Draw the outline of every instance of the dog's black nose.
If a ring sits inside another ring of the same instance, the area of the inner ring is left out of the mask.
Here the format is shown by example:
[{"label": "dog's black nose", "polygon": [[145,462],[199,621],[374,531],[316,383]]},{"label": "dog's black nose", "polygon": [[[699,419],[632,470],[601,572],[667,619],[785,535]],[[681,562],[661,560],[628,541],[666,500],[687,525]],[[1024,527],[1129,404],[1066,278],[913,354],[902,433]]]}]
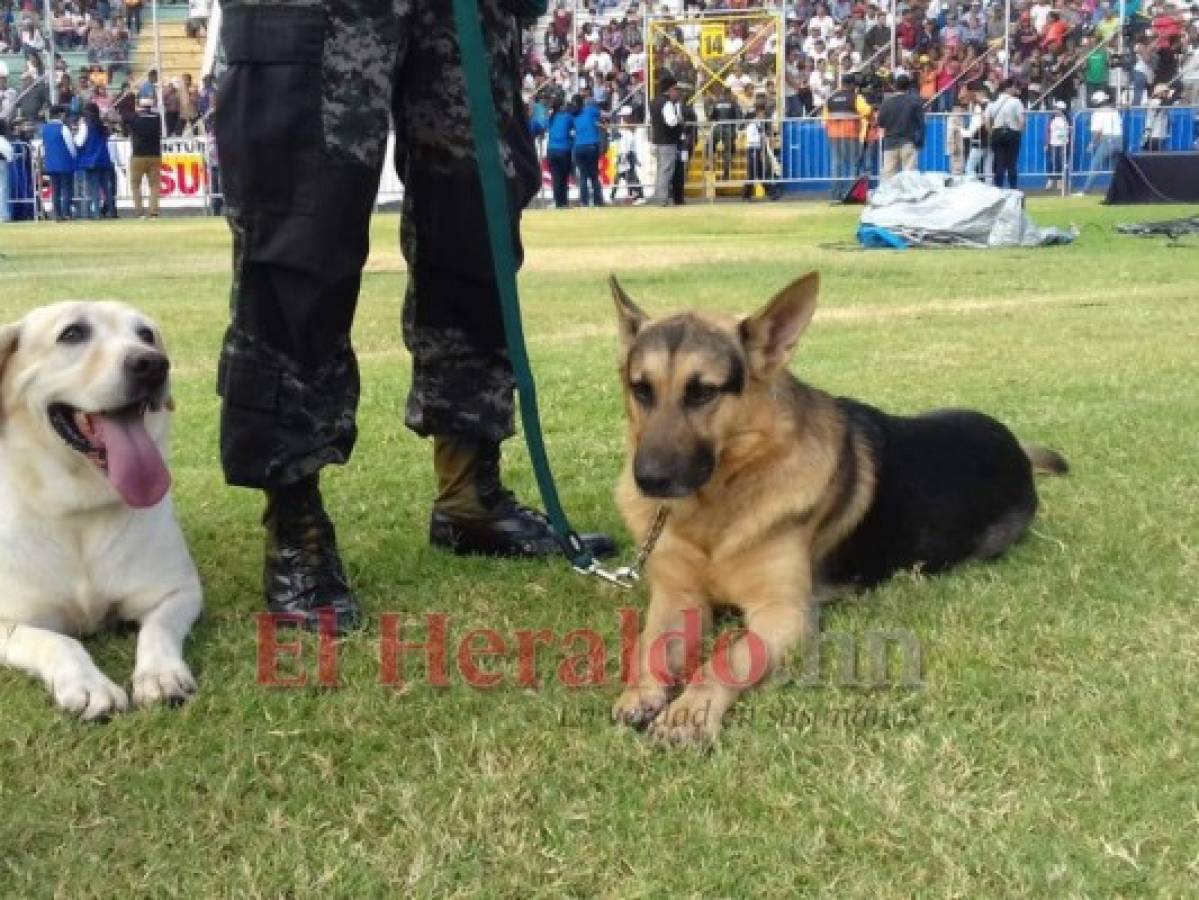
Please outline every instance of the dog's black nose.
[{"label": "dog's black nose", "polygon": [[163,354],[156,351],[146,351],[129,354],[125,362],[125,372],[130,379],[139,385],[147,387],[155,387],[162,384],[169,372],[169,359]]},{"label": "dog's black nose", "polygon": [[640,473],[635,473],[635,480],[638,487],[643,494],[652,497],[662,497],[669,496],[672,492],[673,481],[669,476],[659,475],[647,475]]},{"label": "dog's black nose", "polygon": [[661,498],[680,496],[688,492],[679,483],[673,466],[649,459],[636,459],[634,465],[634,479],[640,491],[647,496]]}]

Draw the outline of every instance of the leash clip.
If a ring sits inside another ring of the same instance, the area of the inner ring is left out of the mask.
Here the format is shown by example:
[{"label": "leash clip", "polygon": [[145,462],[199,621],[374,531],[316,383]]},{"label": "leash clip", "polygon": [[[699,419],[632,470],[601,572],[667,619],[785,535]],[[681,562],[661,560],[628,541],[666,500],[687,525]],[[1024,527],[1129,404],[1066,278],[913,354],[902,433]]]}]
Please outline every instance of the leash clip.
[{"label": "leash clip", "polygon": [[669,511],[667,506],[659,506],[646,538],[639,548],[632,564],[620,567],[614,570],[606,569],[593,559],[588,566],[574,565],[574,570],[580,574],[594,576],[608,583],[626,590],[634,589],[641,580],[641,571],[661,536]]},{"label": "leash clip", "polygon": [[636,587],[640,579],[639,573],[629,566],[623,566],[613,570],[606,569],[595,560],[587,567],[574,566],[574,571],[583,575],[596,577],[605,582],[625,590],[630,590]]}]

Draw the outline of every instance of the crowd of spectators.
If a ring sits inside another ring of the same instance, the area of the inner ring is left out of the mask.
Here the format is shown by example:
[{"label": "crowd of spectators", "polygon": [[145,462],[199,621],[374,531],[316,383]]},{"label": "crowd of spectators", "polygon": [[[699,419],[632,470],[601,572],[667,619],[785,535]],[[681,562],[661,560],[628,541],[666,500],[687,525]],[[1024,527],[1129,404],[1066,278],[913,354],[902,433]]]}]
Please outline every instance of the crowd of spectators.
[{"label": "crowd of spectators", "polygon": [[[62,106],[69,122],[77,122],[88,104],[94,103],[108,126],[120,132],[134,115],[137,99],[149,97],[162,111],[166,136],[180,136],[198,128],[211,101],[212,83],[196,84],[191,74],[178,75],[159,85],[156,71],[134,86],[129,58],[135,38],[142,31],[144,0],[53,0],[48,19],[43,18],[44,4],[25,0],[0,0],[0,57],[8,56],[9,63],[0,58],[0,117],[11,125],[25,123],[29,126],[47,117],[51,103],[46,70],[53,56],[55,70],[52,74],[56,105]],[[187,33],[198,39],[204,38],[209,6],[208,0],[188,0]],[[70,62],[85,54],[86,61],[75,69]],[[18,69],[12,62],[14,56],[21,61]]]},{"label": "crowd of spectators", "polygon": [[0,0],[0,54],[18,54],[24,59],[25,73],[38,77],[45,73],[51,44],[56,53],[85,53],[90,73],[111,82],[122,73],[128,76],[132,44],[141,27],[140,13],[142,0],[54,0],[47,15],[44,5],[14,0]]},{"label": "crowd of spectators", "polygon": [[[732,19],[732,14],[781,8],[758,0],[689,0],[642,7],[636,0],[591,0],[579,6],[579,21],[574,21],[574,6],[561,1],[527,34],[523,89],[531,104],[555,90],[570,96],[584,86],[603,111],[611,115],[624,108],[643,119],[647,109],[646,86],[652,52],[655,73],[668,74],[705,98],[695,111],[701,118],[726,86],[744,113],[764,98],[772,115],[780,98],[787,118],[817,114],[848,73],[880,94],[898,73],[906,73],[930,112],[950,112],[968,84],[987,83],[993,92],[1004,78],[1013,78],[1024,105],[1051,108],[1056,101],[1073,108],[1089,104],[1095,91],[1116,92],[1120,103],[1144,104],[1159,85],[1168,84],[1176,100],[1199,102],[1199,4],[1189,0],[1128,0],[1124,33],[1115,0],[1011,0],[1011,23],[1005,23],[1003,0],[900,0],[892,22],[890,4],[841,1],[788,0],[782,8],[784,33],[778,35],[777,17]],[[721,53],[697,68],[705,14],[729,13]],[[721,85],[712,85],[710,72],[724,71]],[[646,33],[647,12],[658,25]],[[1122,43],[1127,53],[1119,59],[1115,50]]]}]

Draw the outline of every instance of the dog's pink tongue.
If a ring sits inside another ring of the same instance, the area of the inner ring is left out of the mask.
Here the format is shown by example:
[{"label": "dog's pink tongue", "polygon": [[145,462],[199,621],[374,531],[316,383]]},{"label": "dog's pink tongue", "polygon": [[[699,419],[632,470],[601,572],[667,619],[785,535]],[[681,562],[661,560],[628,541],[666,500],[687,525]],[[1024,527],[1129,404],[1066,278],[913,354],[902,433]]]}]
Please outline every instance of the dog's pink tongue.
[{"label": "dog's pink tongue", "polygon": [[116,417],[101,416],[103,442],[107,451],[108,475],[110,482],[127,504],[136,508],[147,508],[156,505],[166,494],[170,486],[170,476],[160,451],[146,430],[143,416],[139,414]]}]

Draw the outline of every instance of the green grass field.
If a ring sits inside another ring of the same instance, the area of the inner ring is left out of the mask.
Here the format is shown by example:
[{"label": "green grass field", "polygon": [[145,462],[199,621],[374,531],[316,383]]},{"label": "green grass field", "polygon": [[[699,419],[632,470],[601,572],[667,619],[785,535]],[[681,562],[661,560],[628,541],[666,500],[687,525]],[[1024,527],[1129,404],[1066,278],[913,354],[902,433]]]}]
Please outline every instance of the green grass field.
[{"label": "green grass field", "polygon": [[[55,711],[42,688],[16,672],[0,671],[0,896],[153,896],[824,897],[1193,896],[1199,881],[1199,478],[1195,464],[1199,429],[1199,252],[1111,233],[1113,222],[1181,215],[1180,209],[1105,210],[1086,200],[1032,202],[1037,223],[1084,226],[1076,246],[1033,250],[857,252],[844,247],[856,213],[814,204],[529,213],[523,299],[549,443],[564,498],[577,526],[622,531],[610,494],[624,452],[607,273],[614,270],[649,311],[695,306],[748,312],[794,276],[815,267],[823,274],[823,303],[794,363],[801,378],[902,412],[942,405],[976,406],[1005,420],[1022,438],[1059,447],[1075,467],[1069,478],[1040,481],[1043,509],[1031,535],[1004,560],[929,580],[912,574],[825,613],[825,629],[860,640],[890,628],[913,632],[922,647],[923,685],[845,686],[829,671],[817,687],[781,686],[750,695],[712,754],[661,751],[606,723],[618,676],[619,607],[645,603],[574,575],[565,565],[459,560],[430,550],[423,539],[432,485],[429,447],[402,427],[409,364],[397,331],[404,278],[393,216],[379,216],[355,334],[364,376],[360,442],[352,465],[327,474],[327,495],[353,576],[371,615],[449,613],[452,648],[471,628],[493,628],[509,639],[520,629],[596,629],[609,645],[608,686],[573,689],[560,685],[556,667],[580,648],[558,642],[539,651],[539,688],[520,687],[513,655],[483,663],[505,677],[492,689],[424,684],[414,658],[402,690],[379,684],[378,626],[341,644],[339,687],[271,688],[258,684],[255,630],[261,560],[260,497],[224,487],[217,460],[214,372],[228,301],[229,238],[219,220],[174,220],[0,228],[0,322],[38,304],[69,297],[118,298],[142,307],[164,324],[174,354],[177,409],[173,455],[176,501],[206,588],[206,611],[186,649],[202,690],[184,709],[132,713],[88,728]],[[87,644],[110,677],[127,682],[134,660],[131,634],[109,634]],[[536,495],[522,447],[508,449],[510,480],[526,499]],[[314,641],[304,662],[314,679]]]}]

